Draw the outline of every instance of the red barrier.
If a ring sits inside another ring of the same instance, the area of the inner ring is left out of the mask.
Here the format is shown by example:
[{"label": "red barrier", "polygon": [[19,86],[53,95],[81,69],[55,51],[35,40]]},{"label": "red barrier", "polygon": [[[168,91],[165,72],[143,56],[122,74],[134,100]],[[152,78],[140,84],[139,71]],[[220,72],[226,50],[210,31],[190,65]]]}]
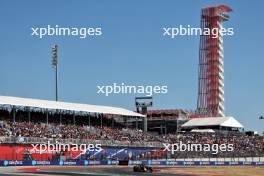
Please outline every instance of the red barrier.
[{"label": "red barrier", "polygon": [[[31,153],[32,159],[35,160],[51,160],[53,155],[56,153],[54,152],[39,153],[34,150],[33,151],[33,146],[29,145],[0,145],[0,160],[23,160],[23,158],[24,154],[29,153]],[[67,151],[63,154],[66,156],[67,159],[71,153],[73,158],[74,158],[80,154],[80,151]]]}]

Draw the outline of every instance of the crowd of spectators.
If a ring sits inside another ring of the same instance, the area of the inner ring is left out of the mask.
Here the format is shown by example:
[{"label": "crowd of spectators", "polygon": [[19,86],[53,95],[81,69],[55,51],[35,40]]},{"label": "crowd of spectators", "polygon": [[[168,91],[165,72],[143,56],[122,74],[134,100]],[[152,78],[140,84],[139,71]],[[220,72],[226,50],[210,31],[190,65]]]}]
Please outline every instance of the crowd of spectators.
[{"label": "crowd of spectators", "polygon": [[24,122],[20,122],[0,121],[0,136],[13,137],[21,137],[42,138],[65,139],[76,139],[99,140],[108,140],[123,141],[127,141],[131,143],[139,141],[156,141],[154,136],[147,133],[145,133],[140,130],[136,130],[121,128],[113,128],[106,126],[88,126],[70,125],[62,124],[60,125],[56,124],[34,123]]},{"label": "crowd of spectators", "polygon": [[216,157],[214,156],[221,157],[253,157],[264,156],[264,136],[256,135],[246,135],[245,133],[239,132],[219,133],[221,132],[211,133],[194,133],[188,132],[190,133],[186,133],[175,135],[170,134],[162,137],[164,142],[172,144],[178,143],[189,144],[208,144],[211,146],[216,143],[218,147],[222,144],[227,145],[232,145],[231,151],[225,150],[227,151],[222,151],[218,149],[217,154],[213,153],[215,152],[201,151],[175,152],[175,157],[183,157],[187,158],[194,157]]},{"label": "crowd of spectators", "polygon": [[[239,132],[229,133],[194,133],[188,132],[184,133],[161,135],[156,135],[138,130],[126,128],[114,128],[107,126],[88,126],[84,125],[82,126],[78,125],[62,124],[63,125],[53,124],[21,122],[0,121],[0,137],[27,137],[61,139],[75,139],[120,141],[131,143],[145,142],[160,143],[166,143],[173,144],[181,142],[185,144],[233,144],[234,151],[230,152],[219,152],[217,156],[222,157],[226,157],[230,156],[235,157],[264,156],[264,137],[257,135],[247,135],[244,133]],[[211,152],[199,151],[201,152],[194,151],[182,152],[176,151],[172,157],[182,158],[181,157],[187,158],[194,157],[214,157],[216,155]]]}]

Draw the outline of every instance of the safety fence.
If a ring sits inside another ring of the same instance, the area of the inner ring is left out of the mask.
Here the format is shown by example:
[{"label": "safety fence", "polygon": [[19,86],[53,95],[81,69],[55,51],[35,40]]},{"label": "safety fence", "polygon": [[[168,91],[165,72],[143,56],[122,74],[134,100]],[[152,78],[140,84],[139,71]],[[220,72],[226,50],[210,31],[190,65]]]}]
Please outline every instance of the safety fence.
[{"label": "safety fence", "polygon": [[[118,165],[124,162],[125,161],[110,160],[94,161],[89,160],[79,161],[38,161],[34,160],[30,161],[26,161],[6,160],[0,160],[0,166],[47,166],[51,165],[64,166],[79,166],[100,165]],[[251,165],[256,166],[264,166],[264,162],[233,162],[213,161],[183,161],[163,160],[129,160],[125,162],[129,165],[143,164],[150,165],[165,165],[169,166],[180,165],[184,166],[185,165],[195,165],[200,166],[204,165],[221,166],[238,166],[236,165],[249,166]]]}]

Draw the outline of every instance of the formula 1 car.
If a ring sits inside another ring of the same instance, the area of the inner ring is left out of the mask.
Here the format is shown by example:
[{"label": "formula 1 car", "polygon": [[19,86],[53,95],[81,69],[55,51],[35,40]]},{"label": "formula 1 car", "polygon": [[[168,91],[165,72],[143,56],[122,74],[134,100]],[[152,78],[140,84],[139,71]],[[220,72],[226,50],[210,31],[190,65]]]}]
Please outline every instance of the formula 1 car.
[{"label": "formula 1 car", "polygon": [[143,164],[137,164],[139,165],[135,165],[133,168],[133,171],[136,172],[145,172],[152,173],[153,171],[153,169],[149,166],[147,166]]}]

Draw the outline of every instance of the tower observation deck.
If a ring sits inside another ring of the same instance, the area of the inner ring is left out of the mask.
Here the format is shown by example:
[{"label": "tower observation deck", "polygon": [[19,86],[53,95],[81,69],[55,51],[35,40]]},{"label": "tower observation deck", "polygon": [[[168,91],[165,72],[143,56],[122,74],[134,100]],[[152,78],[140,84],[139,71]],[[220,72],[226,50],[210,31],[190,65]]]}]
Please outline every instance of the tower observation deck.
[{"label": "tower observation deck", "polygon": [[[223,38],[222,34],[218,32],[217,37],[211,34],[209,35],[201,35],[200,39],[199,54],[199,71],[198,92],[197,109],[197,113],[203,115],[213,117],[221,117],[225,116],[224,111],[225,110],[224,103],[224,59]],[[233,10],[227,6],[223,5],[213,6],[207,7],[202,9],[201,14],[201,29],[208,28],[212,31],[215,27],[219,31],[222,27],[223,22],[229,20],[228,12]]]}]

